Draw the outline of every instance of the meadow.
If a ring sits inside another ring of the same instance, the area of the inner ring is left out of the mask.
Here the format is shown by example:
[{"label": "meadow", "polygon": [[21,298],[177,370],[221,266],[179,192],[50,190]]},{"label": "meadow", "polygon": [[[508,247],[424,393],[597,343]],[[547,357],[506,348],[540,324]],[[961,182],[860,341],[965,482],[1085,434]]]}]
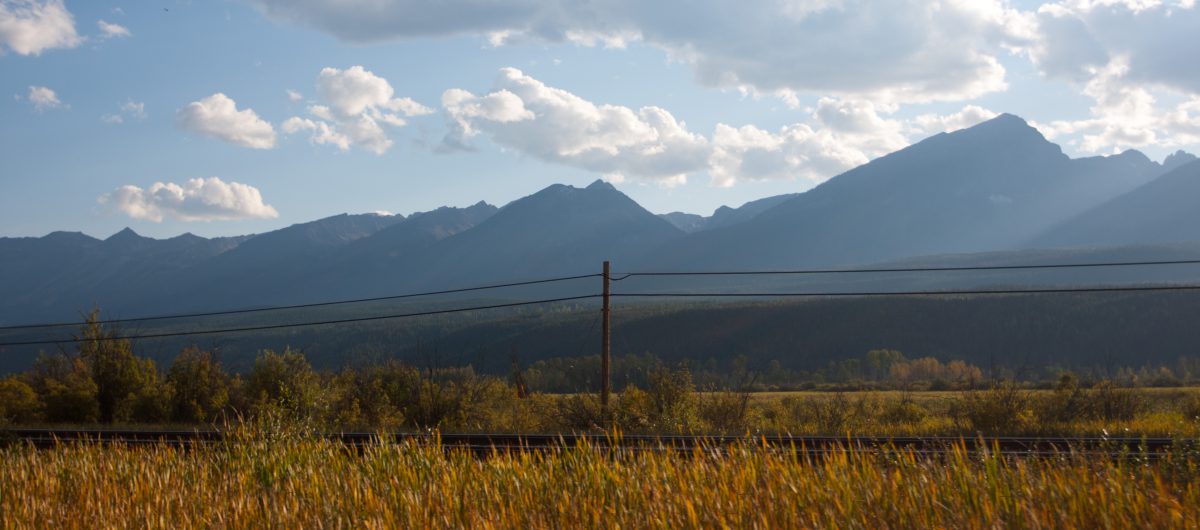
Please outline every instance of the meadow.
[{"label": "meadow", "polygon": [[22,528],[744,528],[1200,528],[1200,472],[1195,455],[1179,454],[1160,460],[1088,458],[1079,454],[1043,459],[1014,459],[968,452],[961,447],[939,458],[928,458],[904,452],[856,453],[838,451],[822,457],[799,457],[746,443],[723,453],[700,449],[690,453],[620,452],[584,447],[541,453],[498,453],[484,459],[430,445],[378,443],[356,453],[332,442],[301,436],[254,437],[203,447],[69,445],[43,451],[15,443],[0,450],[0,527]]}]

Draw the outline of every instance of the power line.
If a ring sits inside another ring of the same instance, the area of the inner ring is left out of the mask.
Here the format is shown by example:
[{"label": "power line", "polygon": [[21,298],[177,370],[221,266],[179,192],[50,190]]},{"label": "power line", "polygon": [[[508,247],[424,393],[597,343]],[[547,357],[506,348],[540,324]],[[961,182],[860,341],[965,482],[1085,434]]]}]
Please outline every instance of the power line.
[{"label": "power line", "polygon": [[878,297],[895,296],[899,297],[953,295],[989,295],[1079,293],[1118,292],[1174,291],[1189,291],[1200,290],[1200,285],[1181,285],[1177,286],[1094,287],[1070,288],[1043,288],[980,290],[938,290],[916,291],[895,291],[823,292],[797,292],[785,293],[773,292],[721,293],[611,293],[615,297],[718,298],[737,297],[743,298],[764,297],[808,297],[812,298],[827,297]]},{"label": "power line", "polygon": [[[566,281],[602,276],[599,274],[582,275],[562,277],[462,288],[395,295],[370,298],[331,301],[303,304],[242,309],[195,313],[149,316],[147,317],[103,320],[94,323],[99,324],[111,324],[165,320],[241,314],[318,307],[391,300],[486,290]],[[58,322],[21,325],[0,326],[0,331],[81,326],[84,322]]]},{"label": "power line", "polygon": [[675,271],[622,272],[614,281],[618,281],[637,276],[732,276],[755,275],[802,275],[835,274],[888,273],[978,271],[1086,268],[1144,266],[1187,265],[1200,265],[1200,260],[1167,260],[1165,261],[1106,262],[1063,264],[1037,264],[1015,265],[972,266],[920,267],[894,268],[830,269],[771,270],[763,271],[697,271],[693,272]]},{"label": "power line", "polygon": [[[623,273],[611,281],[619,281],[635,276],[731,276],[754,275],[795,275],[935,272],[1084,268],[1146,266],[1187,265],[1200,264],[1200,260],[1168,260],[1162,261],[1078,263],[1070,264],[1044,264],[944,267],[877,268],[863,269],[812,269],[757,271],[704,271],[686,272],[682,271],[636,272]],[[115,324],[244,314],[321,307],[403,299],[551,283],[598,277],[603,274],[589,274],[469,287],[367,298],[330,301],[291,305],[151,316],[131,318],[99,320],[96,324]],[[56,322],[32,324],[0,326],[0,331],[24,330],[79,326],[84,322]]]},{"label": "power line", "polygon": [[576,296],[470,307],[399,314],[319,321],[217,329],[137,335],[106,337],[95,339],[85,339],[73,338],[69,339],[7,342],[0,343],[0,347],[81,343],[93,340],[100,341],[112,341],[159,338],[231,333],[338,324],[385,320],[473,311],[504,308],[597,298],[602,295],[593,294]]},{"label": "power line", "polygon": [[[923,296],[1039,294],[1117,292],[1190,291],[1200,290],[1200,285],[1180,285],[1172,286],[1092,287],[977,290],[951,290],[848,292],[793,292],[789,293],[771,292],[725,293],[611,293],[613,297],[711,298],[798,297],[818,298],[823,297],[880,297],[895,296],[900,297]],[[603,297],[599,294],[591,294],[568,297],[410,313],[307,322],[165,333],[108,337],[97,339],[70,339],[6,342],[0,343],[0,347],[78,343],[90,340],[110,341],[144,339],[231,333],[363,322],[523,306]]]}]

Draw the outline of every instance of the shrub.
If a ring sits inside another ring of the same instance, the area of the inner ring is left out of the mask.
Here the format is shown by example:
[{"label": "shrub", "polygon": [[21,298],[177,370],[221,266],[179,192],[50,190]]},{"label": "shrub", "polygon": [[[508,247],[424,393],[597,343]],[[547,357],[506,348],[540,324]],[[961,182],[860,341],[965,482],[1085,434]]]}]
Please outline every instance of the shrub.
[{"label": "shrub", "polygon": [[42,405],[32,387],[14,376],[10,376],[0,380],[0,424],[27,424],[37,421],[41,416]]},{"label": "shrub", "polygon": [[1029,409],[1030,399],[1028,393],[1021,390],[1013,383],[1002,383],[984,391],[967,391],[953,409],[954,417],[971,430],[986,434],[1011,433],[1024,431],[1029,428],[1031,421],[1031,413]]}]

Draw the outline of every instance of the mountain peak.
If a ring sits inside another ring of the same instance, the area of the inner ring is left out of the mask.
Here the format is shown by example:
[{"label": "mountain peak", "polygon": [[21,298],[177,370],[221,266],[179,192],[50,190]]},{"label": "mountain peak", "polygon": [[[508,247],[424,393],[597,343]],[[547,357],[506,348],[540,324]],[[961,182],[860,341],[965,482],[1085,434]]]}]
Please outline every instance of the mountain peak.
[{"label": "mountain peak", "polygon": [[1162,164],[1164,170],[1169,171],[1187,164],[1193,161],[1197,160],[1197,156],[1182,150],[1179,150],[1165,158]]},{"label": "mountain peak", "polygon": [[1008,133],[1027,133],[1032,132],[1041,137],[1042,135],[1024,119],[1018,116],[1008,113],[1002,113],[1002,114],[964,130],[969,131],[992,131]]},{"label": "mountain peak", "polygon": [[585,189],[592,190],[616,190],[616,188],[611,184],[607,182],[602,179],[597,179],[586,187]]},{"label": "mountain peak", "polygon": [[148,239],[138,234],[132,229],[129,227],[125,227],[125,228],[109,237],[104,241],[138,241]]}]

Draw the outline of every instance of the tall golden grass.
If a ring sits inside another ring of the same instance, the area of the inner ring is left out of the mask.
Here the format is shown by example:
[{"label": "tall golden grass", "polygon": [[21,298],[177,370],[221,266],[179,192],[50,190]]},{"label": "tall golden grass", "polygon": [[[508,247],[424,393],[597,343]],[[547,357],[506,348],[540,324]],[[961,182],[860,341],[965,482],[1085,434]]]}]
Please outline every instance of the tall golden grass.
[{"label": "tall golden grass", "polygon": [[900,451],[881,454],[838,452],[813,460],[746,444],[721,454],[705,449],[680,455],[661,452],[613,453],[598,448],[572,448],[543,453],[496,454],[486,459],[433,446],[376,444],[358,453],[333,442],[298,437],[267,440],[259,438],[185,449],[162,446],[116,447],[69,445],[43,451],[17,444],[0,450],[0,528],[777,528],[1200,528],[1200,473],[1193,457],[1180,455],[1157,461],[1095,459],[1072,455],[1048,459],[1010,459],[956,450],[934,459]]}]

